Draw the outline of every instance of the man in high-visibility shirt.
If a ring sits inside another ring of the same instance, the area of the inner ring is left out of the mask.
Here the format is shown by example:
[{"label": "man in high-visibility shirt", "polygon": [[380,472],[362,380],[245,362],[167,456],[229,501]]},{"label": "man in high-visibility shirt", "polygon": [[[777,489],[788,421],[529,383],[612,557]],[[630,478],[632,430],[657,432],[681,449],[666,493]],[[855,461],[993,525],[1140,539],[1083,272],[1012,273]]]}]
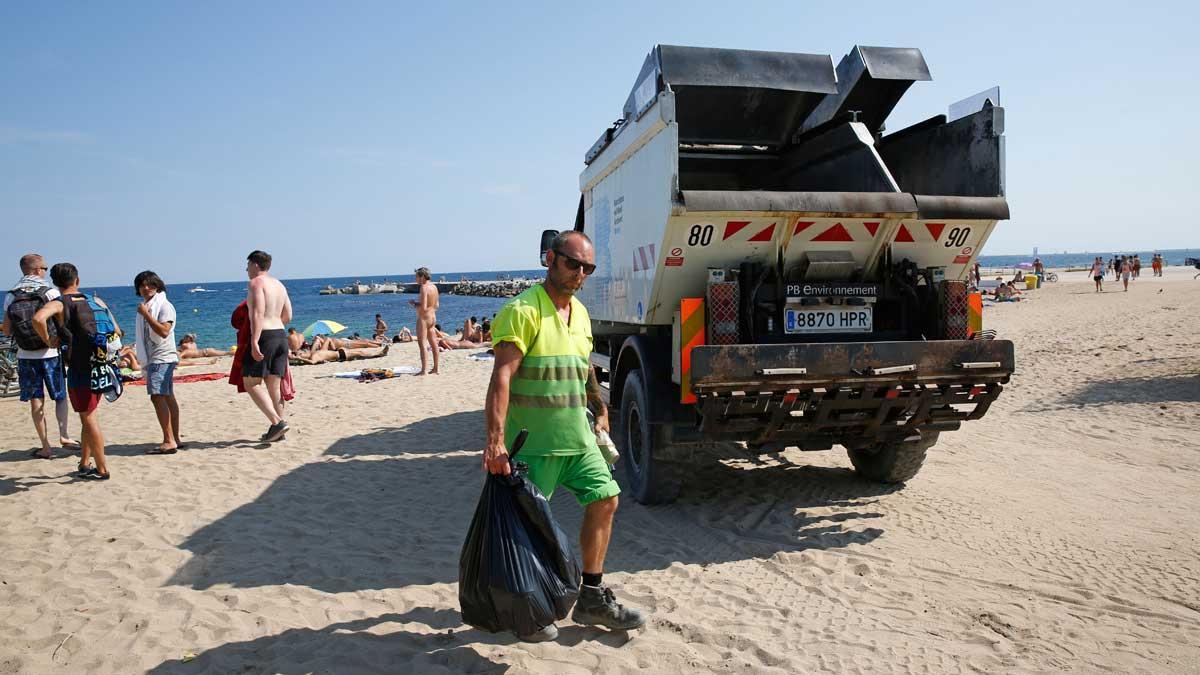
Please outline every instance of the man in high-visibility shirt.
[{"label": "man in high-visibility shirt", "polygon": [[[483,458],[484,468],[491,473],[509,474],[508,447],[522,427],[530,432],[519,458],[529,466],[529,478],[549,500],[557,485],[566,488],[586,509],[579,539],[583,558],[583,584],[571,618],[577,623],[627,631],[645,625],[643,613],[617,603],[612,591],[602,583],[602,573],[620,490],[596,444],[595,431],[609,429],[607,410],[589,360],[593,342],[588,311],[574,296],[595,268],[593,245],[583,232],[568,231],[557,235],[547,255],[547,280],[520,294],[502,308],[492,325],[495,361],[486,401],[487,443]],[[533,634],[517,636],[522,640],[537,642],[556,639],[558,631],[552,623]],[[589,424],[585,413],[590,405],[595,415],[595,429]]]}]

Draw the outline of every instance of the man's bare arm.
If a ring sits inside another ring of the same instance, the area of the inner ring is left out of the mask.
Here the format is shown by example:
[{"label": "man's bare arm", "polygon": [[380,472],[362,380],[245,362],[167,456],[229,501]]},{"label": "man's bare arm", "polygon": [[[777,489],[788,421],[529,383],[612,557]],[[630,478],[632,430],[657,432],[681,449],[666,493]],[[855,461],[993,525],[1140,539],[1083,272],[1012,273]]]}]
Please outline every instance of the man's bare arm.
[{"label": "man's bare arm", "polygon": [[284,305],[281,314],[281,321],[285,326],[291,322],[293,316],[292,311],[292,305],[290,301],[290,295],[288,295],[285,288],[284,293]]},{"label": "man's bare arm", "polygon": [[587,404],[595,416],[597,429],[602,429],[606,431],[610,429],[609,424],[607,407],[603,399],[601,390],[598,380],[595,367],[590,367],[588,377],[586,384],[586,392]]},{"label": "man's bare arm", "polygon": [[517,346],[510,342],[502,342],[494,347],[495,358],[485,404],[485,416],[487,427],[487,442],[483,459],[484,469],[494,473],[508,474],[510,470],[507,458],[508,451],[505,446],[504,431],[506,416],[509,400],[511,381],[523,358],[523,354]]},{"label": "man's bare arm", "polygon": [[418,302],[419,310],[423,315],[429,310],[431,303],[431,294],[429,291],[429,285],[432,284],[432,280],[420,286]]},{"label": "man's bare arm", "polygon": [[32,319],[32,323],[34,330],[44,343],[53,348],[56,348],[60,345],[57,339],[52,341],[49,335],[48,328],[48,321],[52,319],[61,319],[64,307],[62,301],[58,300],[52,300],[37,310]]},{"label": "man's bare arm", "polygon": [[265,295],[261,283],[256,283],[257,280],[251,281],[247,299],[251,328],[250,345],[252,356],[255,356],[257,360],[261,360],[261,351],[258,346],[263,328],[263,322],[265,318]]},{"label": "man's bare arm", "polygon": [[160,322],[149,311],[148,306],[144,302],[139,304],[138,311],[142,316],[144,320],[151,330],[161,338],[165,338],[169,335],[173,325],[174,321]]}]

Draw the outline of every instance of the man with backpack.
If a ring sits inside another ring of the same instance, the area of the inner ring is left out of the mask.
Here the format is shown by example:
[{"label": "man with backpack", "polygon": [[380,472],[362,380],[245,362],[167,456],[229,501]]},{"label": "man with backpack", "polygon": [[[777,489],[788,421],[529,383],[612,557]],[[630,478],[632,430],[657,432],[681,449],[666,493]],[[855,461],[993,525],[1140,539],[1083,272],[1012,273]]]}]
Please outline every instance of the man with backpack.
[{"label": "man with backpack", "polygon": [[[87,296],[79,292],[79,278],[77,268],[72,263],[57,263],[50,271],[52,281],[59,290],[60,297],[48,302],[35,313],[32,321],[38,336],[52,347],[58,347],[61,339],[66,339],[68,346],[67,391],[73,408],[79,414],[82,425],[82,454],[78,475],[80,479],[107,480],[110,478],[105,459],[104,442],[96,411],[103,393],[104,372],[98,377],[93,376],[94,361],[102,352],[107,359],[107,331],[112,324],[102,303],[97,305],[98,311],[105,315],[106,331],[98,331],[97,311]],[[58,335],[50,335],[51,324],[56,325]],[[95,467],[89,466],[89,459],[94,459]]]},{"label": "man with backpack", "polygon": [[33,328],[32,320],[35,313],[48,302],[59,297],[59,292],[44,279],[47,268],[44,258],[35,252],[20,258],[21,280],[6,294],[3,304],[3,332],[17,343],[18,372],[20,400],[29,402],[33,421],[41,446],[30,455],[46,459],[53,458],[48,436],[44,412],[44,400],[46,391],[55,403],[60,445],[65,448],[78,447],[78,443],[70,438],[68,431],[69,410],[62,361],[58,349],[51,347],[38,336]]}]

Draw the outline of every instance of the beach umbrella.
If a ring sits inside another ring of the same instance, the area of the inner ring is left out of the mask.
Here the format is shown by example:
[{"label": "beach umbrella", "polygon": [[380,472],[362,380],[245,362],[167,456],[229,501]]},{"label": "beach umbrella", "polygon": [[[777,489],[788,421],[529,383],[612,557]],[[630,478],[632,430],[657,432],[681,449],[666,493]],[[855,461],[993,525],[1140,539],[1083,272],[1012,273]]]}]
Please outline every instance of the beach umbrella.
[{"label": "beach umbrella", "polygon": [[319,320],[306,327],[302,333],[305,338],[310,339],[315,335],[326,334],[336,334],[346,329],[346,326],[331,320]]}]

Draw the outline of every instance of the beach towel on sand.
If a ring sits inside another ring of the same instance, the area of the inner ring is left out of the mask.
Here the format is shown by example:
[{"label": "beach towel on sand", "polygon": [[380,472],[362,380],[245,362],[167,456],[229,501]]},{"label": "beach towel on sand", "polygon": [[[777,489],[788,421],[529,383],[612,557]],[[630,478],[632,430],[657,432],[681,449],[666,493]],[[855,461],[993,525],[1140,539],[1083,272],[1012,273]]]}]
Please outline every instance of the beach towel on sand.
[{"label": "beach towel on sand", "polygon": [[[383,379],[403,374],[414,375],[420,373],[420,367],[416,366],[396,366],[391,368],[377,369],[364,369],[353,371],[347,371],[335,373],[325,377],[330,377],[342,379],[357,379],[364,378],[364,374],[370,372],[377,373],[373,376],[368,376],[370,380]],[[389,375],[385,375],[382,373],[391,371]]]},{"label": "beach towel on sand", "polygon": [[[183,383],[209,381],[227,379],[227,373],[207,373],[180,375],[174,377],[172,381],[176,384]],[[131,386],[146,386],[146,381],[144,377],[134,380],[129,380],[125,383]]]}]

